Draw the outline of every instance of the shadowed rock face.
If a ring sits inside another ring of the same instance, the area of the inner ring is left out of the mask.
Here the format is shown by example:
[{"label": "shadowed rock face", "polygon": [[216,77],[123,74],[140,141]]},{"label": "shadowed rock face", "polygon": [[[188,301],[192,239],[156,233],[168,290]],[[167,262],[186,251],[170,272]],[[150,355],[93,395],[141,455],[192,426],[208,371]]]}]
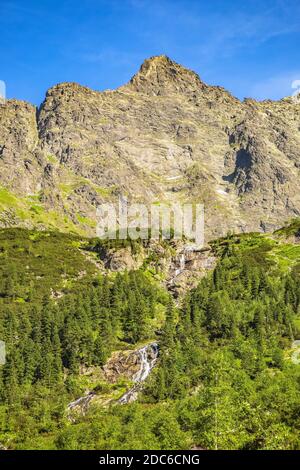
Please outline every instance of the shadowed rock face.
[{"label": "shadowed rock face", "polygon": [[[129,83],[114,91],[97,92],[73,83],[64,83],[51,88],[39,110],[24,102],[9,100],[0,107],[0,185],[22,199],[35,196],[45,210],[52,209],[92,234],[96,206],[103,201],[115,200],[121,193],[136,201],[196,201],[205,203],[207,238],[213,238],[229,231],[268,230],[282,225],[287,219],[300,215],[300,198],[298,189],[300,166],[300,105],[287,98],[278,102],[246,100],[242,103],[222,88],[205,85],[196,74],[163,56],[147,59]],[[25,224],[31,221],[11,218],[11,223]],[[0,200],[0,212],[7,209]]]}]

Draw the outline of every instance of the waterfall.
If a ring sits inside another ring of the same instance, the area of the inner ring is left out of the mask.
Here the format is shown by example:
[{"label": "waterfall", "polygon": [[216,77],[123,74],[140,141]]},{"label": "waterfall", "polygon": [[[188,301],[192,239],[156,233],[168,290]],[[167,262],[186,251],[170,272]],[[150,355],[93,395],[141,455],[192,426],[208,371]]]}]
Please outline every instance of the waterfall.
[{"label": "waterfall", "polygon": [[[181,253],[179,259],[179,269],[178,267],[175,271],[175,277],[176,277],[180,274],[185,270],[185,264],[186,260],[185,257],[185,253]],[[177,261],[178,263],[178,259],[177,257]]]},{"label": "waterfall", "polygon": [[180,269],[182,272],[185,268],[185,255],[183,252],[180,257]]},{"label": "waterfall", "polygon": [[[142,383],[146,380],[156,363],[159,353],[159,348],[157,343],[153,342],[131,353],[138,356],[139,370],[135,374],[132,379],[134,384],[117,402],[121,404],[124,404],[132,402],[136,400]],[[87,395],[81,397],[70,403],[67,408],[70,411],[78,409],[84,414],[86,413],[88,409],[90,404],[97,395],[95,392],[91,391],[86,394]]]},{"label": "waterfall", "polygon": [[[135,382],[141,382],[145,381],[155,364],[158,354],[158,347],[157,343],[153,343],[149,345],[147,345],[138,351],[139,356],[141,363],[140,369],[135,375],[133,378],[134,383]],[[148,356],[148,351],[149,347],[152,349],[153,359],[149,361]]]},{"label": "waterfall", "polygon": [[67,408],[69,409],[67,410],[71,410],[78,407],[83,411],[81,412],[86,412],[88,408],[90,403],[95,395],[95,393],[91,392],[88,393],[88,394],[82,397],[81,397],[74,401],[70,403],[69,404]]},{"label": "waterfall", "polygon": [[146,380],[154,366],[157,360],[158,356],[158,343],[152,343],[147,345],[136,352],[139,354],[140,364],[140,368],[138,372],[134,375],[133,380],[136,384],[117,401],[121,404],[129,403],[137,399],[138,392],[140,388],[140,384]]}]

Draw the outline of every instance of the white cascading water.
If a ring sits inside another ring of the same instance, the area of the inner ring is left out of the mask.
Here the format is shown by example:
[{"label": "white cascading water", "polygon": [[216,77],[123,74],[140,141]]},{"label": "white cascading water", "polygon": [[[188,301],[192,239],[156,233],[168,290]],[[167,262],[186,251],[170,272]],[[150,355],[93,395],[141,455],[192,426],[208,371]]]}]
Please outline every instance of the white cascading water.
[{"label": "white cascading water", "polygon": [[180,269],[182,272],[185,268],[185,255],[183,252],[180,257]]},{"label": "white cascading water", "polygon": [[68,404],[68,410],[71,410],[78,407],[84,412],[86,412],[89,406],[90,402],[93,398],[95,395],[95,393],[91,392],[88,393],[88,394],[82,397],[81,397],[74,401]]},{"label": "white cascading water", "polygon": [[[137,373],[133,376],[133,380],[135,384],[132,388],[125,393],[118,401],[120,404],[124,404],[129,403],[137,399],[139,388],[140,390],[140,384],[146,380],[154,366],[157,360],[159,351],[158,344],[155,342],[149,344],[138,350],[133,353],[139,356],[140,367]],[[68,405],[68,410],[73,410],[79,408],[84,413],[87,411],[91,401],[96,397],[96,393],[90,392],[84,396],[79,398]]]},{"label": "white cascading water", "polygon": [[[138,353],[140,358],[141,366],[140,364],[140,369],[135,375],[133,378],[134,383],[135,382],[141,382],[145,381],[155,364],[157,358],[158,352],[158,347],[157,343],[151,343],[153,344],[147,345],[138,351]],[[150,348],[152,349],[153,359],[149,361],[148,356],[148,349]]]},{"label": "white cascading water", "polygon": [[175,272],[175,277],[182,273],[185,269],[185,255],[183,252],[180,256],[179,261],[179,269],[176,269]]},{"label": "white cascading water", "polygon": [[[148,376],[155,365],[158,357],[158,343],[152,343],[147,345],[136,352],[139,354],[140,362],[140,368],[138,372],[134,375],[133,380],[136,384],[128,391],[118,400],[120,404],[124,404],[129,403],[136,400],[141,383],[145,381]],[[149,352],[151,357],[153,358],[149,359]]]}]

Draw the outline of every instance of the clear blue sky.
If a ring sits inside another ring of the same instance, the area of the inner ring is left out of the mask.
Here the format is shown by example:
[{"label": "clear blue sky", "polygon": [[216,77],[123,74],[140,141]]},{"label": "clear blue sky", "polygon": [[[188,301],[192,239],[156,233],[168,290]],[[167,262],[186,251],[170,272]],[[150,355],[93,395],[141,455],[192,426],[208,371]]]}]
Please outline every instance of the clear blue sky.
[{"label": "clear blue sky", "polygon": [[205,82],[224,86],[238,97],[252,96],[259,99],[269,98],[276,99],[292,93],[291,82],[300,78],[300,0],[139,0],[0,0],[0,79],[6,82],[7,96],[27,100],[38,105],[43,100],[47,89],[58,82],[74,81],[98,90],[117,87],[128,81],[146,57],[154,55],[165,54],[180,63],[196,71]]}]

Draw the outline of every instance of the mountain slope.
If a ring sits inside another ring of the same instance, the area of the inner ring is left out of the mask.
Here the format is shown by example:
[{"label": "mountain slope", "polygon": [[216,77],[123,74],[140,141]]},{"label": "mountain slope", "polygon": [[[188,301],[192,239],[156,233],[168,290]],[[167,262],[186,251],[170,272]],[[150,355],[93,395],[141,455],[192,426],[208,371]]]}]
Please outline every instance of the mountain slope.
[{"label": "mountain slope", "polygon": [[[0,339],[6,343],[6,363],[0,366],[0,448],[15,449],[189,449],[194,446],[206,449],[300,449],[299,403],[300,373],[298,358],[300,330],[300,245],[289,239],[299,232],[299,221],[273,234],[246,234],[226,237],[212,242],[211,247],[217,261],[215,268],[202,278],[195,289],[188,291],[180,304],[176,306],[166,290],[159,283],[156,272],[146,262],[137,270],[115,274],[107,270],[100,270],[101,256],[95,240],[56,232],[15,229],[0,229]],[[141,369],[140,353],[147,345],[156,344],[155,356],[148,351],[147,361],[155,359],[155,365],[144,382],[135,382],[136,375]],[[120,405],[120,399],[137,385],[140,398],[135,403]],[[169,247],[161,245],[161,258],[169,258]],[[112,243],[101,242],[103,250]],[[114,250],[123,251],[118,241]]]},{"label": "mountain slope", "polygon": [[[224,89],[205,85],[196,74],[163,56],[147,59],[129,83],[113,91],[97,92],[73,83],[64,83],[51,88],[39,110],[26,103],[9,100],[0,109],[0,184],[4,189],[5,198],[0,195],[1,225],[49,226],[93,234],[95,229],[95,209],[98,204],[107,200],[116,200],[119,193],[137,201],[196,201],[205,203],[207,238],[223,235],[228,231],[268,230],[279,227],[289,218],[300,215],[300,197],[298,191],[300,160],[299,106],[288,97],[278,102],[246,100],[242,103]],[[16,196],[15,207],[7,202],[7,198]]]}]

